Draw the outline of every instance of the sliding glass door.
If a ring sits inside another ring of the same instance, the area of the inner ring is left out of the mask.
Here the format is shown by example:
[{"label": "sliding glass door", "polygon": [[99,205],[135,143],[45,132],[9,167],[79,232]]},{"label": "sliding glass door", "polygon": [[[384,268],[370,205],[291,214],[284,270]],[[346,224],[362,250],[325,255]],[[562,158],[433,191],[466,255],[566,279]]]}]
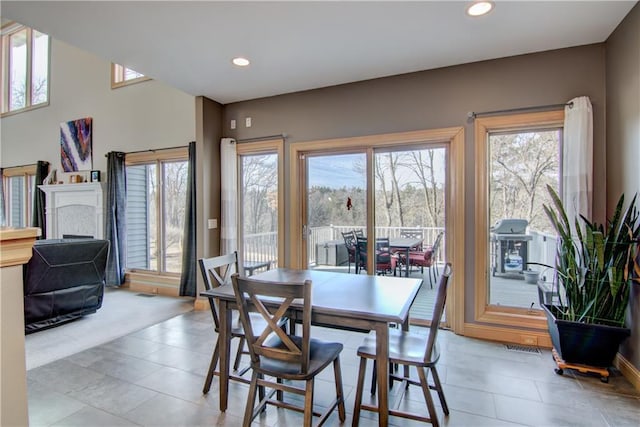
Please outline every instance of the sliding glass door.
[{"label": "sliding glass door", "polygon": [[309,268],[349,272],[356,272],[354,252],[345,245],[345,240],[355,231],[365,233],[367,225],[366,182],[366,153],[349,153],[347,154],[317,154],[306,156],[306,224],[304,235],[307,251],[307,264]]}]

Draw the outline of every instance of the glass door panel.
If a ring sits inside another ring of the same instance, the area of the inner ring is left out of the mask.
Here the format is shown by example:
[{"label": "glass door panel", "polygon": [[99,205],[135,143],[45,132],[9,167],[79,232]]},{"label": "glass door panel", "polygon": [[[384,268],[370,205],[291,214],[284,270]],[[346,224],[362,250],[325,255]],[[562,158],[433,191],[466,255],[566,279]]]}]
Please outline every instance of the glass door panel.
[{"label": "glass door panel", "polygon": [[558,191],[560,171],[560,149],[561,131],[556,129],[533,131],[489,134],[489,221],[491,225],[489,234],[488,269],[491,273],[488,288],[487,303],[492,305],[530,309],[539,309],[538,281],[550,283],[552,279],[550,270],[532,263],[553,265],[556,239],[555,234],[543,211],[543,205],[551,202],[545,186],[549,185]]},{"label": "glass door panel", "polygon": [[423,285],[413,305],[411,313],[412,319],[431,319],[439,274],[444,262],[446,179],[447,150],[444,146],[430,148],[426,147],[389,151],[376,150],[374,158],[375,168],[375,187],[374,191],[375,215],[375,233],[378,242],[388,238],[392,260],[387,264],[383,258],[376,265],[376,274],[398,275],[423,278]]},{"label": "glass door panel", "polygon": [[348,154],[312,155],[306,156],[307,183],[306,194],[306,210],[307,214],[306,231],[307,262],[308,268],[350,272],[354,273],[356,268],[354,254],[347,248],[343,234],[347,235],[354,231],[360,231],[365,235],[367,226],[366,189],[366,153],[350,153]]},{"label": "glass door panel", "polygon": [[240,256],[246,271],[250,274],[262,269],[278,266],[278,153],[240,155],[240,186],[241,190],[240,199],[241,206],[240,249]]}]

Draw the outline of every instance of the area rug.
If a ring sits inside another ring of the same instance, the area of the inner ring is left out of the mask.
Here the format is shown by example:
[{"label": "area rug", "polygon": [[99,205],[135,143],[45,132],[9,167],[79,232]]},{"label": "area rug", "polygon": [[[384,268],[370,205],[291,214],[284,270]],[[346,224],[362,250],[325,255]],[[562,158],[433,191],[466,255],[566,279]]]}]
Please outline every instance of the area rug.
[{"label": "area rug", "polygon": [[26,335],[25,340],[27,370],[32,369],[115,339],[192,310],[193,306],[193,298],[182,298],[143,294],[123,289],[113,288],[106,288],[102,307],[95,313],[56,327]]}]

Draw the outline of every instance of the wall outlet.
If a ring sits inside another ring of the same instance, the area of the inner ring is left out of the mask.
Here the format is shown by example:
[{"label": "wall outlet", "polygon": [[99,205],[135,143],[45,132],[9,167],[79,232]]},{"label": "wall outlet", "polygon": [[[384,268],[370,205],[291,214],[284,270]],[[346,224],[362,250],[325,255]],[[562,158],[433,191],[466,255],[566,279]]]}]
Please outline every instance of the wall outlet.
[{"label": "wall outlet", "polygon": [[217,227],[217,219],[208,219],[208,229],[216,229]]},{"label": "wall outlet", "polygon": [[233,118],[230,122],[230,129],[236,129],[236,120],[234,119]]},{"label": "wall outlet", "polygon": [[252,119],[251,117],[247,117],[245,120],[245,124],[247,128],[251,127],[252,123]]}]

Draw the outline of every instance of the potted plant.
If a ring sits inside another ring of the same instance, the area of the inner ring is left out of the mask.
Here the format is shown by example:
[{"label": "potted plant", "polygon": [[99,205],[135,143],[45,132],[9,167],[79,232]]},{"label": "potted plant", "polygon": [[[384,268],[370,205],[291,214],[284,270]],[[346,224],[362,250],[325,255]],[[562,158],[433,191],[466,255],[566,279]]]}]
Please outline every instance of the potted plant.
[{"label": "potted plant", "polygon": [[637,255],[640,232],[639,214],[635,205],[636,195],[624,210],[624,194],[620,197],[612,218],[604,225],[592,222],[581,215],[570,222],[560,199],[556,192],[548,185],[554,208],[545,205],[544,210],[558,235],[555,271],[555,290],[560,297],[558,305],[543,305],[547,315],[549,330],[554,348],[561,358],[568,363],[602,367],[610,367],[622,341],[631,334],[625,323],[625,315],[629,301],[630,289],[633,283],[640,284]]}]

